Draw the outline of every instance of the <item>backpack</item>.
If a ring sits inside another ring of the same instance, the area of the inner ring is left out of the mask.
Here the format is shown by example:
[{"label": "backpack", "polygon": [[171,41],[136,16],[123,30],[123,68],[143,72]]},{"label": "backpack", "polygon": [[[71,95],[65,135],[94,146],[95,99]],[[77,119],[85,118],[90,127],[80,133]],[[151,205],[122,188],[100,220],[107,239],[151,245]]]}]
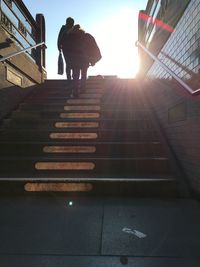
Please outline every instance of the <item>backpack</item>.
[{"label": "backpack", "polygon": [[87,33],[85,33],[85,37],[84,44],[85,55],[87,56],[89,63],[91,63],[92,67],[94,65],[102,58],[100,50],[97,44],[95,39],[91,34]]}]

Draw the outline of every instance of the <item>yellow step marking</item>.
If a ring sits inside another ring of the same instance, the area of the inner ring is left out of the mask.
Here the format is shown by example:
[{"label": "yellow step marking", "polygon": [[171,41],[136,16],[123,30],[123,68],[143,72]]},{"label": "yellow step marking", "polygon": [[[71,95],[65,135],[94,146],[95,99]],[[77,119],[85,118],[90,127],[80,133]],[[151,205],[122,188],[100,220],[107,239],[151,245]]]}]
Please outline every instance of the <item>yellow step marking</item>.
[{"label": "yellow step marking", "polygon": [[44,146],[43,151],[43,152],[48,153],[95,153],[96,151],[96,147],[94,146]]},{"label": "yellow step marking", "polygon": [[97,89],[87,88],[89,89],[86,89],[80,93],[93,94],[103,94],[104,90],[103,88]]},{"label": "yellow step marking", "polygon": [[50,133],[49,137],[52,139],[97,139],[98,137],[97,133]]},{"label": "yellow step marking", "polygon": [[98,99],[68,99],[67,102],[69,104],[100,104],[100,100]]},{"label": "yellow step marking", "polygon": [[24,187],[24,189],[28,192],[45,192],[43,191],[50,192],[88,192],[92,190],[93,188],[92,184],[88,183],[61,183],[57,182],[59,183],[26,183]]},{"label": "yellow step marking", "polygon": [[90,105],[92,106],[64,106],[64,110],[67,111],[100,111],[101,107],[100,109],[100,106],[94,106]]},{"label": "yellow step marking", "polygon": [[102,94],[99,94],[95,93],[97,94],[91,93],[82,93],[78,96],[81,98],[88,98],[86,99],[90,98],[94,99],[95,98],[101,98],[102,96]]},{"label": "yellow step marking", "polygon": [[97,122],[57,122],[56,124],[55,122],[55,127],[58,128],[97,128],[99,127],[99,123]]},{"label": "yellow step marking", "polygon": [[93,170],[95,168],[95,164],[91,162],[38,162],[35,164],[35,168],[38,170]]},{"label": "yellow step marking", "polygon": [[60,116],[62,118],[99,118],[100,116],[100,114],[98,113],[88,113],[82,112],[84,113],[61,113]]}]

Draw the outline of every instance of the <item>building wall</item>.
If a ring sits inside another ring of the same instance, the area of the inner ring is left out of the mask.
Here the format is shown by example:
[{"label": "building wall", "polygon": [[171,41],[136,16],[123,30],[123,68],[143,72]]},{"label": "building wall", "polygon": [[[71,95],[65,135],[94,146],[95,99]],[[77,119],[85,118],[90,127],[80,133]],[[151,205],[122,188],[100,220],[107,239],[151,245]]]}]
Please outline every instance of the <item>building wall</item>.
[{"label": "building wall", "polygon": [[[31,91],[34,85],[43,82],[46,77],[46,72],[44,68],[45,64],[44,50],[41,52],[40,48],[28,52],[17,55],[2,62],[0,62],[0,119],[4,118],[27,94]],[[4,2],[0,1],[0,56],[3,57],[21,50],[42,41],[45,41],[45,24],[43,16],[40,14],[36,16],[36,20],[35,21],[21,0],[16,1],[11,1],[11,4],[7,6],[7,1]],[[22,21],[26,21],[29,30],[23,36],[22,29]],[[12,13],[13,9],[12,5],[17,3],[18,11],[16,14]],[[33,34],[30,39],[30,33]],[[6,5],[8,9],[5,9]]]},{"label": "building wall", "polygon": [[[179,86],[177,84],[168,73],[156,63],[154,63],[148,72],[148,95],[159,119],[166,135],[183,169],[187,176],[194,191],[200,193],[200,96],[192,96]],[[200,2],[195,0],[191,0],[183,15],[176,26],[175,30],[163,47],[158,56],[159,59],[163,62],[191,87],[195,89],[200,88],[200,15]]]},{"label": "building wall", "polygon": [[[149,0],[147,4],[146,10],[141,11],[139,15],[139,29],[138,40],[151,51],[154,55],[158,55],[163,46],[171,35],[171,30],[176,27],[177,22],[178,22],[191,0]],[[142,63],[141,65],[140,72],[141,76],[148,71],[153,62],[152,62],[151,58],[141,51],[139,50]],[[146,19],[142,19],[141,12],[147,15]],[[162,27],[162,23],[165,24]],[[148,16],[150,18],[147,20]]]},{"label": "building wall", "polygon": [[[34,87],[34,83],[31,81],[19,71],[12,67],[7,64],[0,64],[0,120],[2,119],[10,113],[10,111],[14,109],[22,100],[25,97],[31,92]],[[13,82],[18,83],[22,82],[24,87],[16,85],[13,83],[7,80],[7,73],[10,77],[10,80],[13,80]]]}]

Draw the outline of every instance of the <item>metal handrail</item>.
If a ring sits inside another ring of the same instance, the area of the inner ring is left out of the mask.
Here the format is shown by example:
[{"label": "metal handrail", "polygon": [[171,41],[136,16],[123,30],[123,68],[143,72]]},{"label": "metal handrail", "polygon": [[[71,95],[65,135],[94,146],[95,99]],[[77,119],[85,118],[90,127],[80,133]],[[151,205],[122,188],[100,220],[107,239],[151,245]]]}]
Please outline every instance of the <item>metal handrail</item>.
[{"label": "metal handrail", "polygon": [[44,45],[45,48],[47,48],[45,44],[45,42],[40,42],[42,43],[39,43],[35,45],[28,47],[20,51],[9,54],[7,56],[0,58],[0,62],[2,62],[8,59],[18,55],[26,52],[30,50],[39,46],[40,46]]},{"label": "metal handrail", "polygon": [[162,62],[155,56],[145,47],[138,41],[137,40],[135,45],[138,47],[138,46],[142,48],[151,58],[159,64],[169,73],[170,73],[170,75],[186,89],[189,93],[193,95],[199,93],[200,93],[200,88],[195,90],[194,90],[189,86],[182,80],[173,72],[169,69],[169,67],[167,66]]}]

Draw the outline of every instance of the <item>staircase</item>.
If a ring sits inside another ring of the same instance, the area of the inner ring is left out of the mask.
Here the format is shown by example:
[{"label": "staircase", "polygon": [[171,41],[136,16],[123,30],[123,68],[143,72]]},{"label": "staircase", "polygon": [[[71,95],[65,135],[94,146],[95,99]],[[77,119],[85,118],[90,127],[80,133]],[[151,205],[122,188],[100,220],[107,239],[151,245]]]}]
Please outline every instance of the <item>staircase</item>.
[{"label": "staircase", "polygon": [[190,198],[183,182],[183,178],[159,128],[156,120],[141,87],[134,81],[114,79],[90,78],[87,82],[86,90],[81,92],[79,98],[70,98],[70,85],[63,81],[47,80],[44,84],[40,85],[3,121],[0,131],[0,249],[0,267],[26,267],[30,266],[45,267],[88,267],[113,266],[120,267],[124,265],[138,267],[150,266],[161,267],[199,267],[200,227],[200,203]]},{"label": "staircase", "polygon": [[47,80],[43,85],[38,86],[30,96],[4,121],[0,135],[1,144],[0,161],[0,181],[21,181],[20,186],[24,186],[28,182],[56,182],[72,183],[82,183],[89,187],[94,194],[100,191],[111,193],[125,190],[125,194],[129,193],[140,196],[164,195],[175,196],[177,192],[177,185],[176,174],[170,161],[168,151],[163,141],[142,91],[133,81],[115,79],[110,80],[98,79],[88,79],[85,91],[80,93],[79,98],[70,99],[66,81]]}]

